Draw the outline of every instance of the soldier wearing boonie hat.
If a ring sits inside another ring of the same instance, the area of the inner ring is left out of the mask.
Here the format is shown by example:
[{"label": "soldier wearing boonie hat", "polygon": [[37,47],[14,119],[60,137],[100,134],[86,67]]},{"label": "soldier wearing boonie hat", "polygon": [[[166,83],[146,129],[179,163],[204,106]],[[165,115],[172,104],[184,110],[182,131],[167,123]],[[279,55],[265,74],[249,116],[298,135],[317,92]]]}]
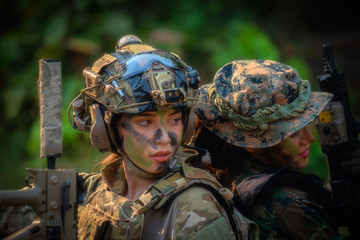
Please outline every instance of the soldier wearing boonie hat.
[{"label": "soldier wearing boonie hat", "polygon": [[317,177],[299,173],[292,170],[304,168],[308,164],[309,148],[310,143],[314,141],[309,125],[318,115],[332,97],[329,93],[311,92],[311,86],[307,80],[302,80],[296,70],[289,66],[278,62],[267,60],[238,60],[226,64],[216,72],[213,83],[205,85],[200,88],[199,102],[195,105],[194,110],[198,123],[195,137],[192,142],[195,147],[207,149],[211,157],[209,169],[214,172],[220,182],[234,191],[236,208],[259,225],[262,239],[307,239],[312,238],[328,239],[340,236],[328,215],[330,210],[330,197]]}]

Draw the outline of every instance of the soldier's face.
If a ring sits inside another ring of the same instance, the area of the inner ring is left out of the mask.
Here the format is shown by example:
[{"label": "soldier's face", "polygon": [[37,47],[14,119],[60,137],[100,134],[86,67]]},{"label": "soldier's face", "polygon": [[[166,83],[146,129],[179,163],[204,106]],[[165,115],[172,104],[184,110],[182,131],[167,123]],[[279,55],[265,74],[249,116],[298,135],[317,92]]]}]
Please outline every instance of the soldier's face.
[{"label": "soldier's face", "polygon": [[283,141],[279,144],[272,147],[268,148],[267,153],[268,158],[277,165],[283,167],[287,167],[300,169],[304,168],[308,165],[310,152],[309,149],[310,144],[314,141],[314,137],[311,130],[311,125],[308,125],[295,133],[288,137]]},{"label": "soldier's face", "polygon": [[146,112],[134,115],[128,114],[124,114],[121,118],[118,125],[118,131],[123,143],[123,151],[127,156],[135,165],[149,173],[159,173],[167,170],[181,142],[183,126],[181,119],[181,112],[171,109],[173,110],[166,111]]}]

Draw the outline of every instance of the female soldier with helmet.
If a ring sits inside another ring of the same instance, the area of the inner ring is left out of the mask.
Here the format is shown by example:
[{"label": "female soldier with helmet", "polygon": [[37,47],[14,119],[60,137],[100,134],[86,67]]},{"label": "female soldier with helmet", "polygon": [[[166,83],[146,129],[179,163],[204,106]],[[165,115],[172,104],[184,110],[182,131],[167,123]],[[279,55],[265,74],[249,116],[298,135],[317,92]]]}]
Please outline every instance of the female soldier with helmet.
[{"label": "female soldier with helmet", "polygon": [[85,181],[85,200],[79,211],[78,239],[230,239],[251,237],[252,232],[247,229],[248,225],[257,226],[243,217],[241,225],[247,227],[240,229],[240,225],[232,218],[233,210],[230,200],[232,193],[223,188],[208,172],[191,167],[187,164],[196,153],[192,150],[179,147],[184,138],[183,131],[187,128],[189,111],[198,98],[198,89],[200,79],[196,71],[187,65],[175,54],[143,44],[137,37],[129,35],[120,40],[115,53],[105,55],[94,63],[93,67],[84,69],[86,80],[85,86],[80,95],[72,101],[74,128],[89,132],[93,146],[103,152],[110,151],[111,153],[102,163],[103,167],[100,174],[82,174]]}]

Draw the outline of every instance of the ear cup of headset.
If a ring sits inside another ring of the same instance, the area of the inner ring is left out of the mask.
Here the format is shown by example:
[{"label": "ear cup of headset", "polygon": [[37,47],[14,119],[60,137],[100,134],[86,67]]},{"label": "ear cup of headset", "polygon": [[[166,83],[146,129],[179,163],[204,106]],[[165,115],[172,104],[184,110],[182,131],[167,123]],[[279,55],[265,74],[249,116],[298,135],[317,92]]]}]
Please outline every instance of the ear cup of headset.
[{"label": "ear cup of headset", "polygon": [[[89,118],[89,116],[86,116],[85,118],[85,103],[83,99],[81,99],[74,101],[72,104],[73,112],[73,116],[74,122],[72,122],[70,121],[75,129],[77,129],[86,132],[86,125]],[[69,111],[68,109],[68,113],[69,115]]]},{"label": "ear cup of headset", "polygon": [[90,112],[93,124],[90,130],[90,137],[92,145],[96,148],[101,152],[111,151],[112,147],[108,133],[104,120],[103,115],[98,104],[93,104],[90,108]]}]

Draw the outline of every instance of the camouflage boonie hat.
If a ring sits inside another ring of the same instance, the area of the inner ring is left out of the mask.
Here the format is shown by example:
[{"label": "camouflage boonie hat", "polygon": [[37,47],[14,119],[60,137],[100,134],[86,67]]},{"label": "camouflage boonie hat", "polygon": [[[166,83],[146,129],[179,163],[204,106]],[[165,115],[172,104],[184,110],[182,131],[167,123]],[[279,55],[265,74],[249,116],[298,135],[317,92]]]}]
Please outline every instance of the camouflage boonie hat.
[{"label": "camouflage boonie hat", "polygon": [[200,98],[193,110],[202,124],[215,134],[229,143],[239,147],[258,148],[270,147],[279,143],[289,136],[312,122],[323,108],[330,100],[332,95],[328,93],[312,92],[309,82],[300,78],[296,70],[284,64],[268,60],[241,60],[231,62],[223,66],[216,74],[213,83],[205,85],[200,88]]}]

